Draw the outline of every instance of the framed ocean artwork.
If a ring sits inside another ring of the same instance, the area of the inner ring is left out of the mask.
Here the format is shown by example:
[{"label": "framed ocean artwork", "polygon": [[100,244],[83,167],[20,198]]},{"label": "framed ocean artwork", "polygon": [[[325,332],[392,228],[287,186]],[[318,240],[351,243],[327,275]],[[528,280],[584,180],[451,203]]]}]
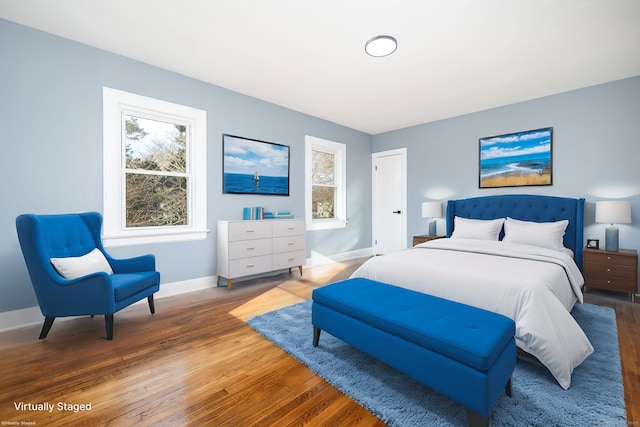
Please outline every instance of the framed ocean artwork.
[{"label": "framed ocean artwork", "polygon": [[482,138],[479,139],[479,188],[485,188],[552,185],[552,145],[553,127],[544,128]]},{"label": "framed ocean artwork", "polygon": [[223,193],[242,194],[280,195],[289,196],[290,147],[288,146],[259,140],[224,134],[223,139]]}]

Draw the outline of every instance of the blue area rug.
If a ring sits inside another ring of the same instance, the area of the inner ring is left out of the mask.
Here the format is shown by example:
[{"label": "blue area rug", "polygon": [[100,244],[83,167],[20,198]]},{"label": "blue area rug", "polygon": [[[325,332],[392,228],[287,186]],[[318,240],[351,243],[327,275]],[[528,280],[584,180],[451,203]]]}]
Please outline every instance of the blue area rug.
[{"label": "blue area rug", "polygon": [[[318,348],[312,346],[311,301],[307,301],[253,318],[248,321],[249,325],[314,371],[321,377],[357,402],[390,426],[467,426],[465,409],[456,402],[357,350],[323,331]],[[490,426],[627,426],[615,314],[612,309],[588,304],[577,304],[572,313],[587,335],[596,351],[574,371],[570,390],[563,390],[545,368],[519,360],[513,375],[513,398],[500,397],[490,418]]]}]

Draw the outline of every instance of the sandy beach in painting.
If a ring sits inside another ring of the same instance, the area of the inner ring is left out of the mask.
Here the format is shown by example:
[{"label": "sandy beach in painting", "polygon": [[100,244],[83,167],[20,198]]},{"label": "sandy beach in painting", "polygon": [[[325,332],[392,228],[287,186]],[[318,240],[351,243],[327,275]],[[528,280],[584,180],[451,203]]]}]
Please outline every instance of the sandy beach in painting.
[{"label": "sandy beach in painting", "polygon": [[523,173],[518,171],[508,172],[503,174],[490,176],[483,178],[481,176],[480,185],[481,188],[503,187],[514,186],[541,185],[551,185],[551,173],[550,169],[546,169],[538,173],[531,173],[527,172]]},{"label": "sandy beach in painting", "polygon": [[516,156],[488,160],[481,162],[480,188],[514,186],[537,185],[547,185],[551,184],[551,175],[550,158],[537,154],[533,155]]}]

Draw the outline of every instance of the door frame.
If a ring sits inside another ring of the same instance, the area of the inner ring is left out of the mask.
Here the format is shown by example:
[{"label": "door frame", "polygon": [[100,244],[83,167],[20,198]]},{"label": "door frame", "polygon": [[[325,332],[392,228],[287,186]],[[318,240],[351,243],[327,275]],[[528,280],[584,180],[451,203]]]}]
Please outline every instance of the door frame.
[{"label": "door frame", "polygon": [[372,153],[372,209],[372,250],[375,256],[376,240],[376,225],[377,217],[376,210],[377,192],[375,175],[376,161],[381,157],[400,155],[401,159],[402,189],[402,204],[401,208],[403,213],[401,216],[402,221],[402,245],[401,249],[407,249],[407,147],[402,148]]}]

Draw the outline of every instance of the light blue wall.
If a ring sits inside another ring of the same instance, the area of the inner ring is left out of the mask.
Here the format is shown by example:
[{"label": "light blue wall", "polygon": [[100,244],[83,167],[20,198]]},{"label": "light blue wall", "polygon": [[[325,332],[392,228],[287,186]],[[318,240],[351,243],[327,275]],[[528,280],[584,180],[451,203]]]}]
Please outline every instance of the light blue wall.
[{"label": "light blue wall", "polygon": [[[515,193],[541,194],[568,197],[582,197],[586,198],[585,237],[599,239],[604,243],[604,224],[594,224],[595,200],[612,199],[631,199],[633,224],[620,225],[620,248],[640,249],[640,77],[632,78],[480,112],[373,136],[373,153],[407,146],[408,164],[408,236],[426,233],[426,222],[420,216],[421,202],[429,200],[444,200],[494,194]],[[478,138],[532,129],[553,126],[553,186],[483,189],[478,189],[479,155]],[[440,235],[445,232],[444,218],[437,223]]]},{"label": "light blue wall", "polygon": [[[594,224],[594,201],[609,198],[624,198],[632,200],[633,224],[620,226],[620,247],[640,249],[640,77],[634,78],[372,136],[180,75],[5,21],[0,19],[0,130],[2,149],[0,163],[0,312],[37,305],[15,236],[15,216],[25,212],[47,213],[92,210],[102,211],[102,86],[106,86],[206,110],[208,115],[208,222],[212,233],[205,241],[112,249],[115,257],[154,252],[165,283],[215,275],[215,222],[219,219],[240,219],[242,206],[264,205],[270,208],[291,210],[297,217],[304,215],[304,138],[306,134],[347,144],[348,216],[350,220],[347,230],[308,232],[309,251],[325,256],[371,247],[371,152],[408,147],[408,237],[426,232],[426,223],[420,216],[421,201],[506,193],[531,193],[587,198],[585,237],[604,239],[604,224]],[[478,137],[549,126],[554,126],[553,167],[553,186],[504,189],[478,189]],[[221,186],[221,133],[230,133],[289,145],[291,149],[291,197],[222,195]],[[442,218],[438,223],[438,232],[445,232]]]},{"label": "light blue wall", "polygon": [[[205,241],[113,248],[110,252],[117,257],[153,252],[164,283],[215,275],[215,227],[217,219],[241,219],[242,207],[259,205],[278,210],[290,210],[298,217],[304,217],[304,136],[310,135],[347,144],[348,194],[347,207],[350,219],[346,230],[307,233],[309,250],[326,256],[371,247],[371,218],[360,206],[371,206],[371,168],[369,159],[371,152],[371,136],[363,133],[214,86],[206,83],[12,23],[0,19],[0,136],[2,144],[0,165],[0,312],[37,305],[20,251],[15,230],[15,216],[25,212],[44,213],[102,210],[102,90],[104,86],[189,106],[207,111],[208,223],[211,233]],[[222,133],[229,133],[283,144],[291,146],[290,197],[272,196],[222,195]]]}]

